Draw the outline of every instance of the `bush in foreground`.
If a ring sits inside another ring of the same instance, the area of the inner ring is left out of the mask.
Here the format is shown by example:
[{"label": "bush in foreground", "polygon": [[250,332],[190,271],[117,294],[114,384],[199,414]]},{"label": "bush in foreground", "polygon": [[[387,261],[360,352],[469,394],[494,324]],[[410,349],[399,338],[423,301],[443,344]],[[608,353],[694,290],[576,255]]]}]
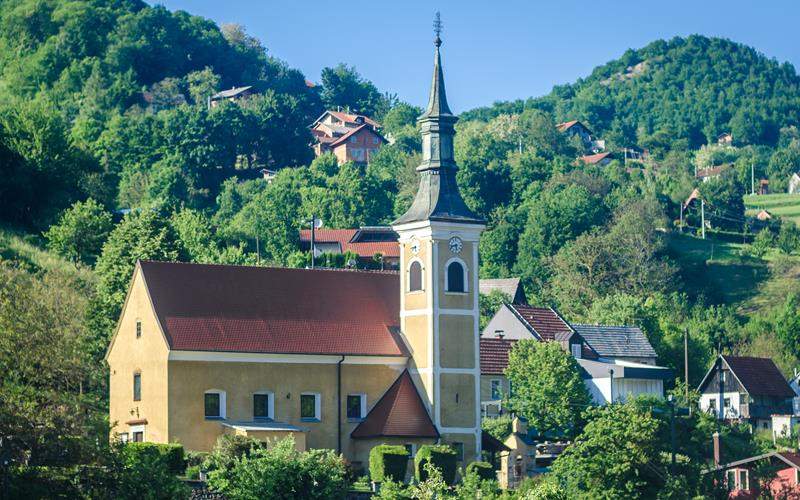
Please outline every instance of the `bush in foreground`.
[{"label": "bush in foreground", "polygon": [[235,459],[228,465],[223,468],[209,472],[208,484],[211,488],[231,499],[292,499],[296,498],[317,499],[342,498],[347,491],[346,468],[343,458],[330,450],[315,450],[300,452],[295,449],[292,437],[276,442],[271,448],[251,448],[249,453]]},{"label": "bush in foreground", "polygon": [[449,485],[454,484],[455,480],[457,464],[457,454],[449,445],[423,445],[419,449],[415,457],[415,475],[417,480],[421,482],[426,481],[428,474],[424,464],[430,463],[441,472],[443,480]]},{"label": "bush in foreground", "polygon": [[398,481],[403,481],[405,478],[409,454],[404,446],[382,444],[372,448],[369,457],[369,467],[371,480],[375,482],[382,482],[387,479]]}]

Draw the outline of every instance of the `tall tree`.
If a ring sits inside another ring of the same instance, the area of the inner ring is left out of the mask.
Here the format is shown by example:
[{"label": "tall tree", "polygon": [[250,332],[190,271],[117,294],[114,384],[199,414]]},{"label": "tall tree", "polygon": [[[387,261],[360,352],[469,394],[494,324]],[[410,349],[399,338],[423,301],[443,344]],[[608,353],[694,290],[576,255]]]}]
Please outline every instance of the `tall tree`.
[{"label": "tall tree", "polygon": [[590,405],[591,401],[588,391],[580,376],[577,361],[556,342],[541,342],[537,340],[521,340],[516,343],[509,353],[509,360],[506,374],[514,389],[508,400],[509,405],[515,412],[526,417],[530,423],[541,433],[552,432],[575,436],[583,426],[582,413]]}]

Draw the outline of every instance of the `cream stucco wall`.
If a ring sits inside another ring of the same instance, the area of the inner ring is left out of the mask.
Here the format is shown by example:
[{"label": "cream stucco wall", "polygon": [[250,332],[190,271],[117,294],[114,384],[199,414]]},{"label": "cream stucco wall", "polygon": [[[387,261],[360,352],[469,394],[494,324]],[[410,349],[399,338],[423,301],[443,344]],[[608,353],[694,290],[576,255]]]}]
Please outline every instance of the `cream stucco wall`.
[{"label": "cream stucco wall", "polygon": [[[331,364],[183,361],[170,361],[169,379],[170,393],[170,421],[169,438],[183,443],[188,450],[210,450],[224,429],[219,420],[206,420],[204,416],[204,392],[211,389],[223,390],[226,394],[226,417],[229,422],[253,420],[253,392],[270,390],[274,395],[274,420],[308,429],[306,440],[308,448],[337,448],[337,435],[336,364]],[[349,422],[346,416],[346,398],[348,394],[366,394],[368,412],[406,367],[401,366],[343,364],[341,370],[342,450],[346,457],[351,457],[354,451],[350,434],[359,422]],[[319,422],[302,421],[300,417],[300,395],[305,392],[319,393],[321,397],[321,418]]]},{"label": "cream stucco wall", "polygon": [[[168,376],[168,348],[155,315],[145,285],[141,270],[137,267],[115,337],[107,355],[107,362],[109,366],[109,396],[110,420],[113,434],[130,432],[130,426],[126,422],[146,419],[145,434],[146,441],[168,442],[167,382]],[[133,401],[133,376],[135,372],[141,372],[141,401]],[[141,321],[142,331],[140,338],[136,338],[136,320]]]}]

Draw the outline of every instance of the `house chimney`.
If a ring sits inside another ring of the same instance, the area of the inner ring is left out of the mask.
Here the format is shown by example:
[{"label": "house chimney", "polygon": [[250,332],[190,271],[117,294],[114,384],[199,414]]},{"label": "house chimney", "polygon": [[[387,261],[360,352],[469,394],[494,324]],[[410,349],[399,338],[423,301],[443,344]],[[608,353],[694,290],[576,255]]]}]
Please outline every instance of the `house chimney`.
[{"label": "house chimney", "polygon": [[720,436],[718,432],[712,433],[713,445],[713,452],[714,464],[716,468],[720,465],[721,457],[721,449]]}]

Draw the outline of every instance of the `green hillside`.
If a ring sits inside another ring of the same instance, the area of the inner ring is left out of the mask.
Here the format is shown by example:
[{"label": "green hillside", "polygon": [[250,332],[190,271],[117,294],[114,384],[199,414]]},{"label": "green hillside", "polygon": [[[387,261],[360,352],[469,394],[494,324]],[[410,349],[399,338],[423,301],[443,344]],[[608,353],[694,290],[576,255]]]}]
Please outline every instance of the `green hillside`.
[{"label": "green hillside", "polygon": [[543,109],[553,112],[558,120],[580,119],[586,122],[594,132],[616,146],[638,145],[644,147],[673,149],[677,146],[695,148],[715,140],[720,132],[732,132],[735,140],[745,144],[776,144],[781,127],[800,124],[800,78],[792,65],[771,59],[752,48],[729,40],[694,35],[656,41],[640,49],[626,51],[620,58],[597,67],[589,76],[574,83],[557,86],[546,96],[496,104],[464,113],[463,119],[489,119],[503,113],[518,113],[527,108]]},{"label": "green hillside", "polygon": [[22,266],[31,271],[56,271],[70,274],[86,283],[94,283],[94,274],[90,268],[69,262],[41,247],[42,243],[41,239],[32,235],[0,227],[0,261],[10,261]]},{"label": "green hillside", "polygon": [[761,210],[766,210],[772,214],[793,221],[800,225],[800,194],[768,194],[766,195],[749,195],[744,197],[744,201],[747,215],[754,216]]}]

